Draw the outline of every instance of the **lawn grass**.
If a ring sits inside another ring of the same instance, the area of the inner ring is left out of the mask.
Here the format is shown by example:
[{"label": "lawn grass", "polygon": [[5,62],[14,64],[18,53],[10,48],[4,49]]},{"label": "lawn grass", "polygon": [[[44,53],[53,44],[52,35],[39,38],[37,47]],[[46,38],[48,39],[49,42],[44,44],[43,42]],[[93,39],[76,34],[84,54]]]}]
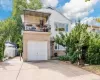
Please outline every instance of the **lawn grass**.
[{"label": "lawn grass", "polygon": [[100,75],[100,65],[90,65],[88,66],[87,66],[81,67],[86,70],[94,73]]}]

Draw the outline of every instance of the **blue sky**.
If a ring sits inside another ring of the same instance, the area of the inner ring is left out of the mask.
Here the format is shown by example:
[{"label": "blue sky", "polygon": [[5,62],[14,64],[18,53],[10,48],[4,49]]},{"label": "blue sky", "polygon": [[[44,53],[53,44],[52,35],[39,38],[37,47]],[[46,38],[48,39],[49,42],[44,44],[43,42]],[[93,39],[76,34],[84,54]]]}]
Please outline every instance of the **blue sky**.
[{"label": "blue sky", "polygon": [[100,17],[100,0],[94,7],[94,12],[89,15],[89,16]]},{"label": "blue sky", "polygon": [[63,6],[65,3],[71,1],[69,0],[59,0],[58,6],[61,5],[59,6]]},{"label": "blue sky", "polygon": [[[11,16],[11,12],[12,12],[12,0],[0,0],[0,20],[3,20],[6,19]],[[89,9],[92,8],[90,13],[88,13],[88,15],[86,15],[84,17],[100,17],[100,1],[97,2],[95,5],[93,5],[93,7],[90,7]],[[58,2],[56,6],[58,8],[60,7],[60,9],[63,9],[66,8],[69,5],[70,6],[72,3],[71,2],[75,0],[54,0],[54,1],[58,1]],[[67,11],[68,9],[65,10],[65,16],[67,14]],[[84,14],[80,13],[81,14],[84,15],[85,13],[87,14],[85,11]],[[65,5],[66,3],[68,3],[68,5]],[[90,5],[90,6],[92,6]],[[47,0],[46,0],[47,1]],[[50,1],[50,0],[49,0]],[[51,0],[52,1],[52,0]],[[51,2],[52,3],[52,2]],[[78,2],[77,3],[78,3]],[[83,7],[82,7],[83,8]],[[77,8],[76,8],[77,9]],[[88,8],[87,8],[88,9]],[[75,16],[76,16],[76,15]]]},{"label": "blue sky", "polygon": [[8,11],[1,9],[0,10],[0,20],[2,20],[6,19],[11,16],[11,12],[13,11],[9,11],[8,9]]},{"label": "blue sky", "polygon": [[[96,4],[94,7],[94,12],[90,14],[89,13],[89,17],[100,17],[100,1],[97,3]],[[59,2],[58,6],[61,5],[59,6],[63,6],[65,3],[71,1],[69,0],[59,0]]]},{"label": "blue sky", "polygon": [[0,20],[2,20],[6,19],[11,16],[12,10],[12,0],[0,0]]}]

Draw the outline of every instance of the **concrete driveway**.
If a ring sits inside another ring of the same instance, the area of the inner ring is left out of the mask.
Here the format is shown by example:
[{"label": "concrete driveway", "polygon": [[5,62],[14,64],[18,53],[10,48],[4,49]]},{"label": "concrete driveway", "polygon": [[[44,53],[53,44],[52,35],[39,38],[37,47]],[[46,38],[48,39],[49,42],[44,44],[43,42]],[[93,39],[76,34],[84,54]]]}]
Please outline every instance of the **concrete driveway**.
[{"label": "concrete driveway", "polygon": [[81,69],[76,67],[69,64],[58,61],[51,61],[53,60],[46,62],[22,62],[22,61],[20,62],[19,58],[15,58],[10,60],[9,60],[2,63],[0,63],[0,80],[100,80],[100,76],[94,74]]}]

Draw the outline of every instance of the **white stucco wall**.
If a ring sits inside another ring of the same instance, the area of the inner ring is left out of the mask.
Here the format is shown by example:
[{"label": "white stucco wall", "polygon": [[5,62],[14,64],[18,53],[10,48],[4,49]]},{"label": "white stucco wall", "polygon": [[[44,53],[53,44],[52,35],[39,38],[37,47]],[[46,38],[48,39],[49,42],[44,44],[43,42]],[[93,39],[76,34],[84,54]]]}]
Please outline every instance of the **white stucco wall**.
[{"label": "white stucco wall", "polygon": [[59,33],[55,31],[55,28],[54,23],[57,22],[61,23],[68,24],[68,32],[70,32],[71,28],[71,21],[70,21],[58,12],[54,10],[50,9],[49,9],[43,8],[45,9],[41,9],[38,11],[51,13],[51,15],[49,19],[49,21],[48,21],[51,26],[51,38],[53,36],[57,36],[55,35]]}]

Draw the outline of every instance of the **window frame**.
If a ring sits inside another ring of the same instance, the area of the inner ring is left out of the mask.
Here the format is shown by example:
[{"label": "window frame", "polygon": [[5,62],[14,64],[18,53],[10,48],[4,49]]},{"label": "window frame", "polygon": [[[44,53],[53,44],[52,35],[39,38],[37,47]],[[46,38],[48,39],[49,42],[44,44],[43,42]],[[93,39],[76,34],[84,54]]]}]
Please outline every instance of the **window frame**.
[{"label": "window frame", "polygon": [[[54,21],[55,31],[64,32],[68,32],[68,24],[67,23],[55,22]],[[59,25],[60,25],[60,26],[59,27]],[[63,27],[60,27],[61,26]],[[58,29],[58,30],[57,31],[57,29]]]}]

